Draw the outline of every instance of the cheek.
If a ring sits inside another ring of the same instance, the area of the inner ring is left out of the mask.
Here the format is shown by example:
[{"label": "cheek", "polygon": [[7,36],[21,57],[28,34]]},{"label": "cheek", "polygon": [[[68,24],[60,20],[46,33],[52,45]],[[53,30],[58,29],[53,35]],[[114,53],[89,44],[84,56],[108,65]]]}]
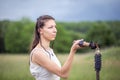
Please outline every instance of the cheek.
[{"label": "cheek", "polygon": [[44,31],[43,36],[48,37],[48,39],[51,35],[52,34],[48,31]]}]

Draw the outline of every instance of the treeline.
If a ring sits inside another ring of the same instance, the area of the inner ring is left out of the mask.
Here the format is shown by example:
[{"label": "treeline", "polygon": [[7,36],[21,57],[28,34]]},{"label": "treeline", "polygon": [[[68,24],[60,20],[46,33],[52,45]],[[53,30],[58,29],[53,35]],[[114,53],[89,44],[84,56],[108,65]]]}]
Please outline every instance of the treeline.
[{"label": "treeline", "polygon": [[[73,41],[74,40],[83,38],[86,41],[93,41],[99,43],[102,48],[105,47],[116,46],[120,46],[120,21],[97,21],[95,22],[57,22],[57,27],[58,31],[57,35],[56,40],[51,43],[51,47],[53,44],[53,47],[56,52],[63,53],[69,52],[71,46]],[[24,18],[18,21],[12,21],[6,20],[0,21],[0,53],[8,53],[6,52],[13,53],[25,53],[29,52],[30,45],[33,37],[35,35],[33,35],[35,24],[36,23],[30,20],[31,19]]]}]

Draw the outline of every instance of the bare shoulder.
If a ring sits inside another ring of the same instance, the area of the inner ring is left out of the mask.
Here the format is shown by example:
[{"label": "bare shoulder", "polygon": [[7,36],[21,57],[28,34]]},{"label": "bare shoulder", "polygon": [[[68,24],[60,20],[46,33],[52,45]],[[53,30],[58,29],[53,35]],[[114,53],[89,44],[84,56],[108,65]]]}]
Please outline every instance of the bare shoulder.
[{"label": "bare shoulder", "polygon": [[60,67],[52,60],[51,60],[49,56],[45,54],[44,50],[40,50],[39,52],[39,50],[35,50],[34,52],[33,50],[33,54],[32,59],[33,57],[32,61],[37,64],[45,68],[49,71],[58,75],[60,75],[61,67]]},{"label": "bare shoulder", "polygon": [[37,63],[37,64],[41,65],[47,61],[45,60],[49,60],[49,57],[45,54],[44,50],[40,48],[41,49],[36,48],[34,49],[32,55],[33,53],[32,57],[32,61],[33,63]]}]

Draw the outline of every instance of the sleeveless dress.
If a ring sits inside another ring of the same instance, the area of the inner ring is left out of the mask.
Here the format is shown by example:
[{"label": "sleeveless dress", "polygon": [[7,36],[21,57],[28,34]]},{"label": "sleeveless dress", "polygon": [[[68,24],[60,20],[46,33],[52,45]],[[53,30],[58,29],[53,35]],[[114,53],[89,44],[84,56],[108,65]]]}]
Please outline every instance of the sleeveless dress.
[{"label": "sleeveless dress", "polygon": [[60,80],[60,77],[50,72],[46,69],[43,67],[39,65],[34,63],[31,61],[32,55],[33,54],[37,51],[42,51],[40,50],[44,51],[45,54],[49,56],[49,58],[53,61],[60,67],[61,67],[61,65],[59,61],[54,53],[52,49],[51,48],[48,52],[51,54],[49,55],[44,49],[40,48],[35,48],[31,51],[30,56],[30,71],[32,75],[33,76],[34,76],[36,80]]}]

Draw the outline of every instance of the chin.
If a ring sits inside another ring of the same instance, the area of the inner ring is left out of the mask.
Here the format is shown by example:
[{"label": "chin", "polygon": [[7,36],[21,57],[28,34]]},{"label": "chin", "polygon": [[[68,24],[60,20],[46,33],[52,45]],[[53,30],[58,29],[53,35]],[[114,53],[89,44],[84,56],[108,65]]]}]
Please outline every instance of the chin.
[{"label": "chin", "polygon": [[55,40],[55,38],[52,38],[51,41]]}]

